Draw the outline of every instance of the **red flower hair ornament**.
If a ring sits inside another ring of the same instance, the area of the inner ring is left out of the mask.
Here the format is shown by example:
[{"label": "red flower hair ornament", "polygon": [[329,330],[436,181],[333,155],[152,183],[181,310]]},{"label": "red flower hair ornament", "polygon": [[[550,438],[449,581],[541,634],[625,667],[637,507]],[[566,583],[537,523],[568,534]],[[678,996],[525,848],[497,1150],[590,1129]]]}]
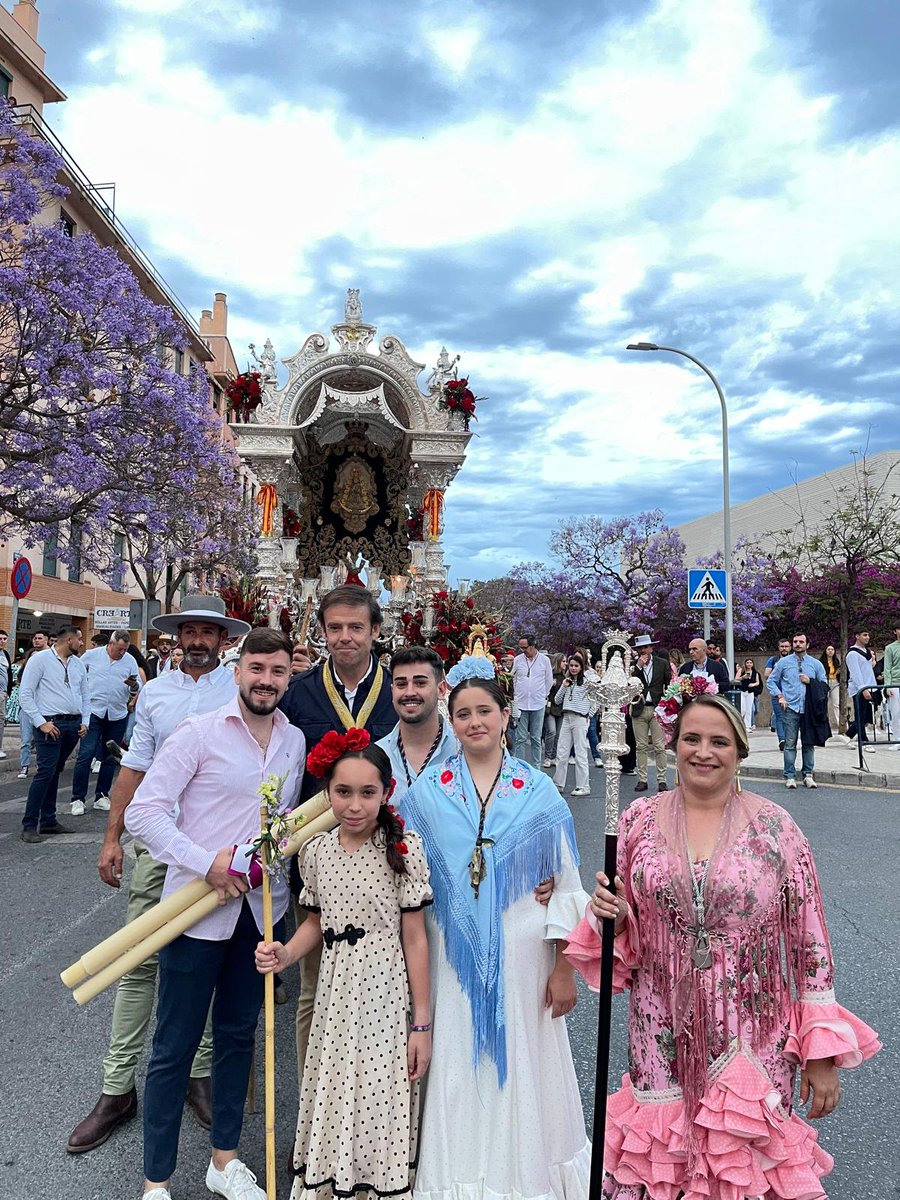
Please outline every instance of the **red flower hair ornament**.
[{"label": "red flower hair ornament", "polygon": [[307,770],[317,778],[323,778],[336,761],[346,753],[361,750],[370,744],[371,736],[365,729],[352,728],[345,734],[340,734],[334,731],[328,731],[308,755],[306,762]]}]

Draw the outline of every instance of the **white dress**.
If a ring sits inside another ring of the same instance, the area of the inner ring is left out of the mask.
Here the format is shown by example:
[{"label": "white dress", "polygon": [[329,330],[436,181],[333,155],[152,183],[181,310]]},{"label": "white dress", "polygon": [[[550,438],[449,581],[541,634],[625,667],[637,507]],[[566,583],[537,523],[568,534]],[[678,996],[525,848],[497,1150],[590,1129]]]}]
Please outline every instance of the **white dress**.
[{"label": "white dress", "polygon": [[473,1071],[471,1052],[473,1035],[470,1005],[445,954],[441,932],[429,910],[427,917],[434,1012],[433,1056],[426,1082],[414,1200],[587,1200],[591,1154],[564,1017],[553,1019],[545,1003],[546,984],[556,960],[552,939],[563,938],[581,920],[588,899],[566,846],[563,869],[557,877],[550,905],[543,908],[530,893],[511,905],[503,915],[505,1016],[509,1073],[503,1089],[498,1088],[496,1065],[485,1055]]}]

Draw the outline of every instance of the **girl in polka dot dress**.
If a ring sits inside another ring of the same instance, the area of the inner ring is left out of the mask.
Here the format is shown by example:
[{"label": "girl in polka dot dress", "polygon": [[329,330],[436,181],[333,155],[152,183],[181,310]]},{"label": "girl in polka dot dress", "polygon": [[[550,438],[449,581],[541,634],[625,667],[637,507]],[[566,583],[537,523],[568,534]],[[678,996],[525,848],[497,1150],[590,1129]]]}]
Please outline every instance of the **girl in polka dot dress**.
[{"label": "girl in polka dot dress", "polygon": [[294,1161],[297,1174],[290,1200],[318,1200],[360,1192],[402,1200],[409,1192],[410,1172],[416,1164],[418,1125],[417,1082],[425,1074],[431,1057],[430,981],[423,908],[432,902],[427,863],[419,836],[403,832],[403,823],[389,803],[392,786],[390,760],[381,748],[370,743],[367,731],[351,729],[346,735],[328,734],[309,755],[306,768],[324,780],[339,827],[310,841],[303,849],[300,865],[303,887],[299,901],[310,915],[287,944],[261,943],[255,955],[259,972],[283,971],[321,942],[324,946],[308,1052],[304,1066]]}]

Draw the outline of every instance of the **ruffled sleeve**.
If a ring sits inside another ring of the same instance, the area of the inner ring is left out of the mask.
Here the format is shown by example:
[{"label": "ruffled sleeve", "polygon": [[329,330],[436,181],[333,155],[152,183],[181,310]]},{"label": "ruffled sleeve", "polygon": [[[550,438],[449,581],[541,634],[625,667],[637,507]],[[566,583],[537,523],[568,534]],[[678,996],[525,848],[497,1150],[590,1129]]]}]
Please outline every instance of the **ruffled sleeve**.
[{"label": "ruffled sleeve", "polygon": [[[631,834],[638,819],[646,808],[646,801],[640,801],[622,813],[619,823],[617,873],[624,882],[626,898],[629,907],[625,922],[615,937],[613,952],[613,991],[620,994],[631,984],[633,973],[639,964],[641,952],[639,927],[635,915],[636,909],[629,866]],[[599,990],[600,977],[601,939],[600,924],[588,905],[581,920],[569,936],[566,956],[592,990]]]},{"label": "ruffled sleeve", "polygon": [[422,841],[418,834],[410,831],[405,833],[404,844],[408,847],[405,859],[407,874],[399,876],[399,900],[401,911],[406,912],[419,910],[433,902],[433,895],[430,883],[430,873]]},{"label": "ruffled sleeve", "polygon": [[307,911],[321,912],[317,892],[317,880],[316,859],[318,849],[322,844],[327,834],[323,834],[313,838],[302,847],[298,855],[298,863],[302,886],[298,899],[299,906]]},{"label": "ruffled sleeve", "polygon": [[580,921],[585,905],[589,898],[582,887],[580,876],[565,833],[561,831],[562,844],[561,869],[554,877],[554,888],[545,912],[545,940],[564,940],[569,938],[570,932]]},{"label": "ruffled sleeve", "polygon": [[863,1021],[837,1003],[833,986],[833,963],[822,898],[815,865],[808,844],[804,838],[790,882],[794,927],[796,999],[792,1003],[789,1034],[784,1049],[784,1056],[804,1068],[810,1060],[832,1058],[838,1067],[853,1068],[874,1055],[882,1047],[876,1032]]}]

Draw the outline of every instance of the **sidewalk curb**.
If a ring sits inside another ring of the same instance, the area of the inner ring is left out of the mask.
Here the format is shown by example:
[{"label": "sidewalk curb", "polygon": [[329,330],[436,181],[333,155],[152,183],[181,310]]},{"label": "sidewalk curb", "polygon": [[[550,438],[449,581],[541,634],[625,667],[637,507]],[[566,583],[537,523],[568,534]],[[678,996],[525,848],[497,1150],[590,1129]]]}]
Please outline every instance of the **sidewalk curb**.
[{"label": "sidewalk curb", "polygon": [[[876,790],[900,790],[900,776],[884,774],[880,772],[840,771],[826,771],[816,768],[815,777],[817,783],[853,788]],[[742,772],[742,779],[775,779],[784,780],[783,771],[777,768],[763,767],[747,767],[746,773]],[[798,791],[803,790],[798,779]]]}]

